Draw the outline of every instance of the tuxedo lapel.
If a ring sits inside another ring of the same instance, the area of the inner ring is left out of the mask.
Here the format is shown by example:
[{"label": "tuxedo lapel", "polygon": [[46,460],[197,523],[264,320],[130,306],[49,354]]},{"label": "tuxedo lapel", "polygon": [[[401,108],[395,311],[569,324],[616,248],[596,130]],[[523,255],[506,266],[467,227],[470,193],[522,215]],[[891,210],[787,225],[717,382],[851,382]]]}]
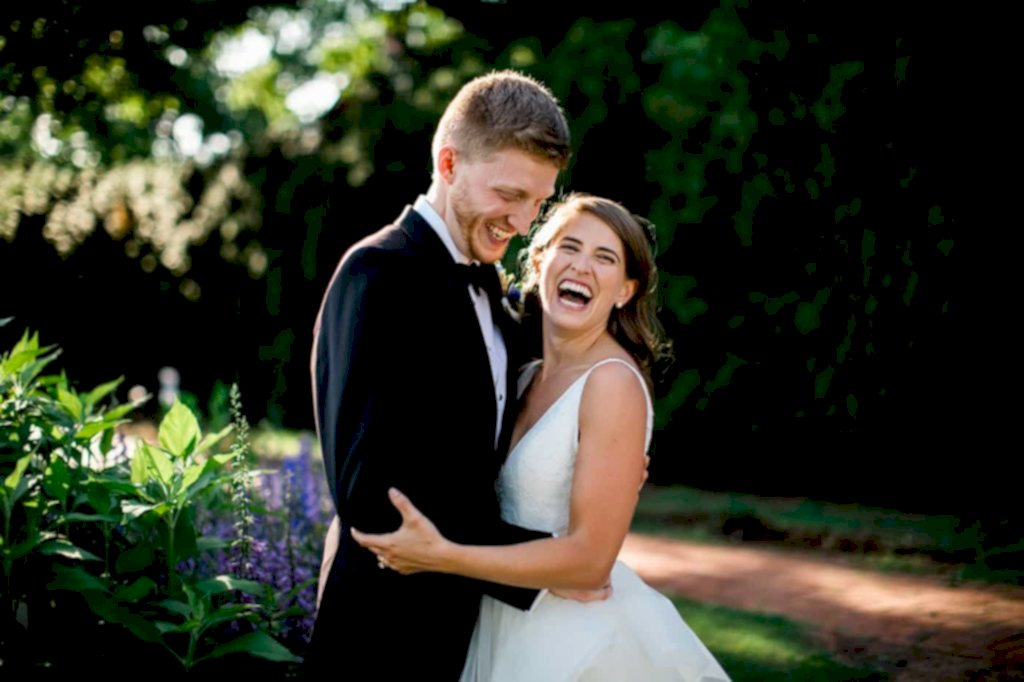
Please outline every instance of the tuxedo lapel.
[{"label": "tuxedo lapel", "polygon": [[519,325],[503,307],[500,303],[491,305],[492,312],[501,330],[506,347],[508,358],[506,376],[506,399],[499,442],[496,451],[500,460],[504,460],[510,443],[513,426],[519,410],[518,381],[518,369],[522,362],[522,352],[520,340],[521,329]]},{"label": "tuxedo lapel", "polygon": [[[488,450],[494,447],[494,421],[497,410],[489,356],[481,333],[479,321],[464,278],[459,277],[451,254],[435,231],[419,213],[407,206],[397,223],[408,236],[413,250],[418,256],[429,260],[428,270],[436,274],[428,279],[439,288],[426,299],[430,306],[438,310],[438,321],[447,326],[445,335],[453,341],[453,353],[447,360],[452,371],[471,378],[473,402],[480,407],[479,418],[484,419],[489,415],[491,437],[486,446]],[[498,311],[506,318],[508,314],[492,304],[492,314],[498,322]],[[506,408],[501,437],[504,438],[504,423],[507,419],[509,399],[506,399]],[[509,338],[502,327],[503,337]],[[434,330],[424,330],[432,334]]]}]

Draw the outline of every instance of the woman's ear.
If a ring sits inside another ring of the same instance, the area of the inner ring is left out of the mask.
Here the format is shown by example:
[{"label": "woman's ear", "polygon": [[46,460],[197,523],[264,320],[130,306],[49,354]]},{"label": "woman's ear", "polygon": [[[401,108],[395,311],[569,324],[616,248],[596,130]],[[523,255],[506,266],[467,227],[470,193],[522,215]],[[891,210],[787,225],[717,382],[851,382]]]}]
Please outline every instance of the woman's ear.
[{"label": "woman's ear", "polygon": [[616,307],[620,309],[624,307],[633,297],[635,295],[638,288],[638,282],[634,279],[627,279],[624,283],[619,295],[616,300]]}]

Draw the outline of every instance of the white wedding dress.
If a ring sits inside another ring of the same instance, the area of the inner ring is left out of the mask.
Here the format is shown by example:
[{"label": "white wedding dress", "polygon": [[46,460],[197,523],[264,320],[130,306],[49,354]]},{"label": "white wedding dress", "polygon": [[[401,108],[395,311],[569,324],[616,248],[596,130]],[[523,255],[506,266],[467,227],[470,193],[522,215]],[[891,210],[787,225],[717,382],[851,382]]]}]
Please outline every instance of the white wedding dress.
[{"label": "white wedding dress", "polygon": [[[629,567],[617,560],[612,571],[613,596],[602,602],[580,603],[547,594],[527,613],[484,595],[460,682],[727,682],[729,678],[714,657],[684,621],[668,599],[644,583]],[[628,365],[642,383],[647,401],[647,444],[649,448],[653,419],[652,403],[640,373],[620,359],[610,359],[592,365],[552,405],[512,449],[501,471],[498,484],[502,519],[522,527],[561,534],[567,533],[574,464],[578,445],[578,413],[586,379],[596,367],[611,361]],[[519,378],[519,392],[521,396],[539,366],[539,361],[528,366]]]}]

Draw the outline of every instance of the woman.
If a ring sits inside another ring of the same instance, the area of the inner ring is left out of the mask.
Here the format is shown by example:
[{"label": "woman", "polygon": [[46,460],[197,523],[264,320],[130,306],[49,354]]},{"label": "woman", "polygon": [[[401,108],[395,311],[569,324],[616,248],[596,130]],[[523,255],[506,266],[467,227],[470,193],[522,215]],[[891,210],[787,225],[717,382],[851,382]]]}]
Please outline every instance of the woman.
[{"label": "woman", "polygon": [[377,554],[382,565],[405,574],[426,571],[446,572],[505,584],[547,589],[595,589],[604,586],[611,574],[612,594],[609,599],[585,604],[547,594],[527,613],[485,596],[462,677],[463,682],[678,680],[728,681],[728,676],[667,600],[616,559],[632,519],[652,429],[653,411],[649,390],[651,365],[666,349],[655,314],[656,273],[650,239],[641,223],[616,201],[575,193],[556,206],[530,244],[525,289],[540,298],[543,358],[524,367],[518,384],[523,403],[499,480],[502,517],[510,523],[555,534],[552,538],[506,546],[467,546],[450,542],[398,491],[391,490],[392,500],[402,513],[403,526],[393,534],[369,535],[353,530],[354,539]]}]

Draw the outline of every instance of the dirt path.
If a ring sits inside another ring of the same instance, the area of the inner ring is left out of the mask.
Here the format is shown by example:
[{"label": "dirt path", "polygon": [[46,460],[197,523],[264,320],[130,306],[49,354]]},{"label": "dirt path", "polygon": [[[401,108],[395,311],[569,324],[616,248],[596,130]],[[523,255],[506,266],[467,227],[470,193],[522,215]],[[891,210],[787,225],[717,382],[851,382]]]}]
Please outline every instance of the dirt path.
[{"label": "dirt path", "polygon": [[873,664],[889,672],[897,682],[941,682],[948,680],[1024,680],[1024,588],[1000,585],[952,587],[937,577],[879,573],[852,568],[838,560],[773,549],[705,545],[631,533],[620,556],[648,582],[663,591],[703,602],[780,615],[816,626],[825,645],[846,660]]}]

